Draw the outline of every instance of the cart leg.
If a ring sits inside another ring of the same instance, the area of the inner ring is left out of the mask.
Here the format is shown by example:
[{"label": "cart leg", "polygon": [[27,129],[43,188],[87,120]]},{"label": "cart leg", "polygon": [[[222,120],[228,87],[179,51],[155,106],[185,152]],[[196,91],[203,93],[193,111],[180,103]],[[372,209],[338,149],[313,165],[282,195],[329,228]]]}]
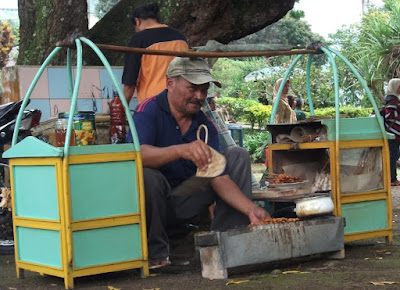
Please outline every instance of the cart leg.
[{"label": "cart leg", "polygon": [[140,269],[140,277],[143,278],[147,278],[145,277],[149,276],[149,269],[147,264],[146,266],[145,266],[141,268]]},{"label": "cart leg", "polygon": [[328,256],[328,258],[333,259],[344,259],[345,257],[345,249],[342,249],[342,250],[335,252],[334,252]]},{"label": "cart leg", "polygon": [[74,283],[72,275],[65,277],[64,280],[65,285],[65,289],[73,289],[74,287]]},{"label": "cart leg", "polygon": [[16,270],[17,274],[17,278],[24,278],[24,269],[17,267]]},{"label": "cart leg", "polygon": [[201,260],[202,270],[202,275],[204,278],[215,279],[224,279],[228,278],[227,269],[223,265],[222,256],[220,250],[218,246],[211,246],[209,247],[201,247],[199,248]]}]

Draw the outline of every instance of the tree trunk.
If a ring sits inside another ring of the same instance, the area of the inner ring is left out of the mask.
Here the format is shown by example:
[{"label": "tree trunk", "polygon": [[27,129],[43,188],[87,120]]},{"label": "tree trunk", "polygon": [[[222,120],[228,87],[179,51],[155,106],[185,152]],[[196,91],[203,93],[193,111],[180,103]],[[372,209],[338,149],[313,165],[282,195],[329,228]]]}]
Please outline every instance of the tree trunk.
[{"label": "tree trunk", "polygon": [[[31,65],[38,65],[42,63],[55,47],[56,42],[65,38],[72,32],[77,31],[86,34],[88,29],[87,4],[87,0],[60,0],[56,1],[50,0],[18,0],[18,7],[20,22],[20,46],[19,51],[18,64]],[[57,65],[61,65],[66,63],[66,53],[59,53],[53,59],[52,64]]]},{"label": "tree trunk", "polygon": [[[149,1],[145,0],[122,0],[89,31],[87,31],[87,0],[34,0],[18,0],[20,23],[20,52],[17,64],[36,65],[41,64],[54,48],[57,41],[62,40],[73,31],[79,31],[96,43],[119,45],[126,46],[134,32],[131,16],[135,8]],[[213,39],[225,44],[255,32],[277,21],[293,8],[295,0],[204,0],[200,1],[184,0],[157,0],[161,8],[160,13],[165,23],[182,31],[189,41],[190,46],[204,45],[209,40]],[[86,65],[100,65],[100,61],[90,49],[84,49],[84,60]],[[122,65],[124,55],[120,53],[104,52],[111,65]],[[65,54],[59,54],[53,60],[52,64],[65,64]]]}]

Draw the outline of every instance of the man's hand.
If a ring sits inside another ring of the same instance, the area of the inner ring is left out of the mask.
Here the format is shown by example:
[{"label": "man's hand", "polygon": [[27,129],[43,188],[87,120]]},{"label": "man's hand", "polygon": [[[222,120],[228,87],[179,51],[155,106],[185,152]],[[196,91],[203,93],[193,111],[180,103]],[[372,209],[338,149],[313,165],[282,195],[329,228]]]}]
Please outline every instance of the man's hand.
[{"label": "man's hand", "polygon": [[187,144],[181,145],[179,145],[179,155],[184,159],[191,160],[196,166],[200,170],[206,170],[211,162],[211,153],[209,147],[201,140],[197,140],[195,141]]},{"label": "man's hand", "polygon": [[190,143],[184,144],[175,145],[166,147],[157,147],[145,144],[141,145],[141,149],[143,164],[144,167],[159,168],[164,165],[177,160],[181,158],[192,161],[196,166],[200,170],[206,170],[211,162],[211,152],[209,147],[201,140],[197,140]]},{"label": "man's hand", "polygon": [[254,209],[248,214],[249,220],[250,218],[250,223],[258,223],[263,221],[266,219],[271,219],[271,217],[269,213],[260,207],[255,205]]}]

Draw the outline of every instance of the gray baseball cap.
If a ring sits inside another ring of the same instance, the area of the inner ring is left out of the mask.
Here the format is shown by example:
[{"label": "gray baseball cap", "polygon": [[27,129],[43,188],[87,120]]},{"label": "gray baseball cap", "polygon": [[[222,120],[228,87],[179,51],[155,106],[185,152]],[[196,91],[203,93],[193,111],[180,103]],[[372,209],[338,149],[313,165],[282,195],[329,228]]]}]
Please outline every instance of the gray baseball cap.
[{"label": "gray baseball cap", "polygon": [[210,69],[207,63],[204,59],[200,58],[175,57],[171,62],[168,67],[166,75],[169,77],[176,77],[181,76],[190,83],[198,85],[207,83],[212,82],[219,87],[221,87],[221,83],[216,80],[211,76]]}]

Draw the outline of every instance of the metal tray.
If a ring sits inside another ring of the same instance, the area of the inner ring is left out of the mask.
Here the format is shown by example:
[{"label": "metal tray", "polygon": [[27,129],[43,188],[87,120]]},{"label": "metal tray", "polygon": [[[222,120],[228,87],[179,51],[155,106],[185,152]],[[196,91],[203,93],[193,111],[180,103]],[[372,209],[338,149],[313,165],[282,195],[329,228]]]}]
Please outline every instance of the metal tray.
[{"label": "metal tray", "polygon": [[269,187],[271,188],[275,188],[279,190],[285,190],[298,189],[303,187],[303,186],[309,181],[305,180],[301,182],[291,183],[287,183],[271,184],[270,182]]}]

